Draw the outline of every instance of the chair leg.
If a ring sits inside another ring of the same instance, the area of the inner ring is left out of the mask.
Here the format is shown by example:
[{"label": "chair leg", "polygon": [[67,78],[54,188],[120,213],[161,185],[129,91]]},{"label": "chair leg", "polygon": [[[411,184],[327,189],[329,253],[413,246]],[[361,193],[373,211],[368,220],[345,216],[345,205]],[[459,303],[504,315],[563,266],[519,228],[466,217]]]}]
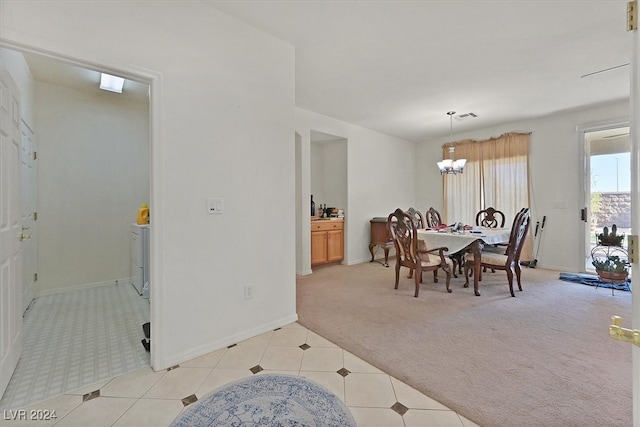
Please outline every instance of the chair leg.
[{"label": "chair leg", "polygon": [[456,278],[458,277],[456,273],[456,272],[459,268],[461,274],[462,272],[462,268],[459,263],[459,260],[456,258],[458,257],[451,256],[451,259],[453,263],[453,267],[452,272],[454,278]]},{"label": "chair leg", "polygon": [[522,291],[521,280],[521,268],[519,264],[519,262],[518,261],[515,265],[515,269],[517,281],[517,283],[519,291]]},{"label": "chair leg", "polygon": [[438,274],[438,270],[436,269],[437,270],[433,270],[434,283],[438,283],[438,279],[437,274]]},{"label": "chair leg", "polygon": [[471,270],[469,261],[465,261],[464,266],[465,281],[464,286],[466,289],[469,285],[469,281],[470,271]]},{"label": "chair leg", "polygon": [[413,269],[409,269],[409,273],[407,277],[407,278],[411,279],[413,276]]},{"label": "chair leg", "polygon": [[393,289],[398,289],[399,281],[400,266],[399,263],[396,263],[395,272],[395,288]]},{"label": "chair leg", "polygon": [[419,289],[422,276],[422,272],[420,268],[417,268],[415,274],[415,292],[414,297],[416,297],[417,298],[419,294]]},{"label": "chair leg", "polygon": [[508,267],[506,270],[507,276],[508,277],[509,289],[512,297],[516,297],[515,296],[513,288],[513,272],[512,267]]},{"label": "chair leg", "polygon": [[[450,282],[452,273],[450,268],[448,264],[446,264],[443,266],[442,267],[445,272],[446,276],[446,289],[448,293],[451,293],[452,291],[450,288]],[[454,265],[454,270],[455,268],[455,263]]]}]

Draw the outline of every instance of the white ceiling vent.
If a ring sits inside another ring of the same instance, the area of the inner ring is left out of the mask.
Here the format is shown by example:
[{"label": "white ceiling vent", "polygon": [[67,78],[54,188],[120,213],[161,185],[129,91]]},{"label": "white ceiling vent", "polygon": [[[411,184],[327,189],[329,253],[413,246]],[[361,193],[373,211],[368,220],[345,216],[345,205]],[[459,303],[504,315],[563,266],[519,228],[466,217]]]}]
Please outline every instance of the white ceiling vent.
[{"label": "white ceiling vent", "polygon": [[458,121],[462,121],[478,117],[478,115],[472,112],[468,113],[467,113],[456,116],[456,118]]}]

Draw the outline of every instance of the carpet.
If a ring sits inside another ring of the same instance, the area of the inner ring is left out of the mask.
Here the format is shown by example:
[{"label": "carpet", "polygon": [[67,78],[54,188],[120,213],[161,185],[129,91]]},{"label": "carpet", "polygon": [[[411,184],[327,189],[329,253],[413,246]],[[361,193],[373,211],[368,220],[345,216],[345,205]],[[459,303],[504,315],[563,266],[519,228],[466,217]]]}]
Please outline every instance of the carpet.
[{"label": "carpet", "polygon": [[297,277],[297,312],[302,325],[483,427],[571,427],[632,426],[632,345],[610,339],[608,329],[612,315],[620,315],[628,325],[632,317],[631,293],[625,292],[598,292],[592,287],[559,280],[557,271],[541,269],[522,269],[523,290],[510,297],[506,275],[503,271],[484,272],[480,286],[481,296],[473,296],[473,288],[463,288],[464,278],[451,279],[452,294],[447,293],[442,279],[434,285],[432,274],[425,275],[419,297],[413,298],[414,284],[403,268],[398,290],[394,290],[394,267],[386,268],[376,263],[315,267],[312,274]]},{"label": "carpet", "polygon": [[338,397],[319,384],[304,377],[276,374],[260,374],[228,384],[207,395],[193,404],[173,423],[172,427],[210,426],[215,427],[251,427],[255,426],[286,427],[292,426],[303,427],[355,427],[356,423],[350,411]]},{"label": "carpet", "polygon": [[564,273],[560,273],[559,278],[561,280],[597,287],[601,287],[611,289],[625,291],[631,291],[630,287],[631,285],[631,279],[627,278],[625,282],[621,283],[613,283],[605,282],[599,279],[598,275]]}]

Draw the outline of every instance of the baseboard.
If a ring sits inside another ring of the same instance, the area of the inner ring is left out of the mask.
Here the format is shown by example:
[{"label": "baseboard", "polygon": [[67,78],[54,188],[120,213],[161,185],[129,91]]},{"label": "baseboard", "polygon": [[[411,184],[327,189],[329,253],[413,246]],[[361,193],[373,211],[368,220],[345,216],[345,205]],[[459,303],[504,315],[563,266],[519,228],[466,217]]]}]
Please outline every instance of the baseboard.
[{"label": "baseboard", "polygon": [[167,359],[163,362],[160,362],[159,366],[152,368],[156,371],[171,367],[192,359],[229,346],[245,340],[276,329],[285,326],[298,320],[297,313],[262,325],[255,328],[240,332],[200,346],[192,348],[187,351],[177,354]]},{"label": "baseboard", "polygon": [[72,285],[63,287],[58,287],[54,289],[38,289],[36,292],[35,298],[74,291],[94,288],[102,286],[111,285],[117,284],[120,285],[132,286],[129,277],[124,278],[116,279],[111,280],[91,283],[83,284]]}]

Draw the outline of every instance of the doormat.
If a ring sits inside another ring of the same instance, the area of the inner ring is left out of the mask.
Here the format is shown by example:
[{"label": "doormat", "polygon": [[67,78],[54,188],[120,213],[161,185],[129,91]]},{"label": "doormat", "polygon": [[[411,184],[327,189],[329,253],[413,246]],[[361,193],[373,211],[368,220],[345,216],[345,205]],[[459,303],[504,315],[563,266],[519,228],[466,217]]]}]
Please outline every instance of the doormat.
[{"label": "doormat", "polygon": [[583,274],[560,273],[559,279],[562,280],[577,283],[579,283],[591,286],[600,287],[617,290],[626,291],[631,291],[631,279],[627,278],[625,282],[619,283],[613,283],[601,281],[597,275]]}]

